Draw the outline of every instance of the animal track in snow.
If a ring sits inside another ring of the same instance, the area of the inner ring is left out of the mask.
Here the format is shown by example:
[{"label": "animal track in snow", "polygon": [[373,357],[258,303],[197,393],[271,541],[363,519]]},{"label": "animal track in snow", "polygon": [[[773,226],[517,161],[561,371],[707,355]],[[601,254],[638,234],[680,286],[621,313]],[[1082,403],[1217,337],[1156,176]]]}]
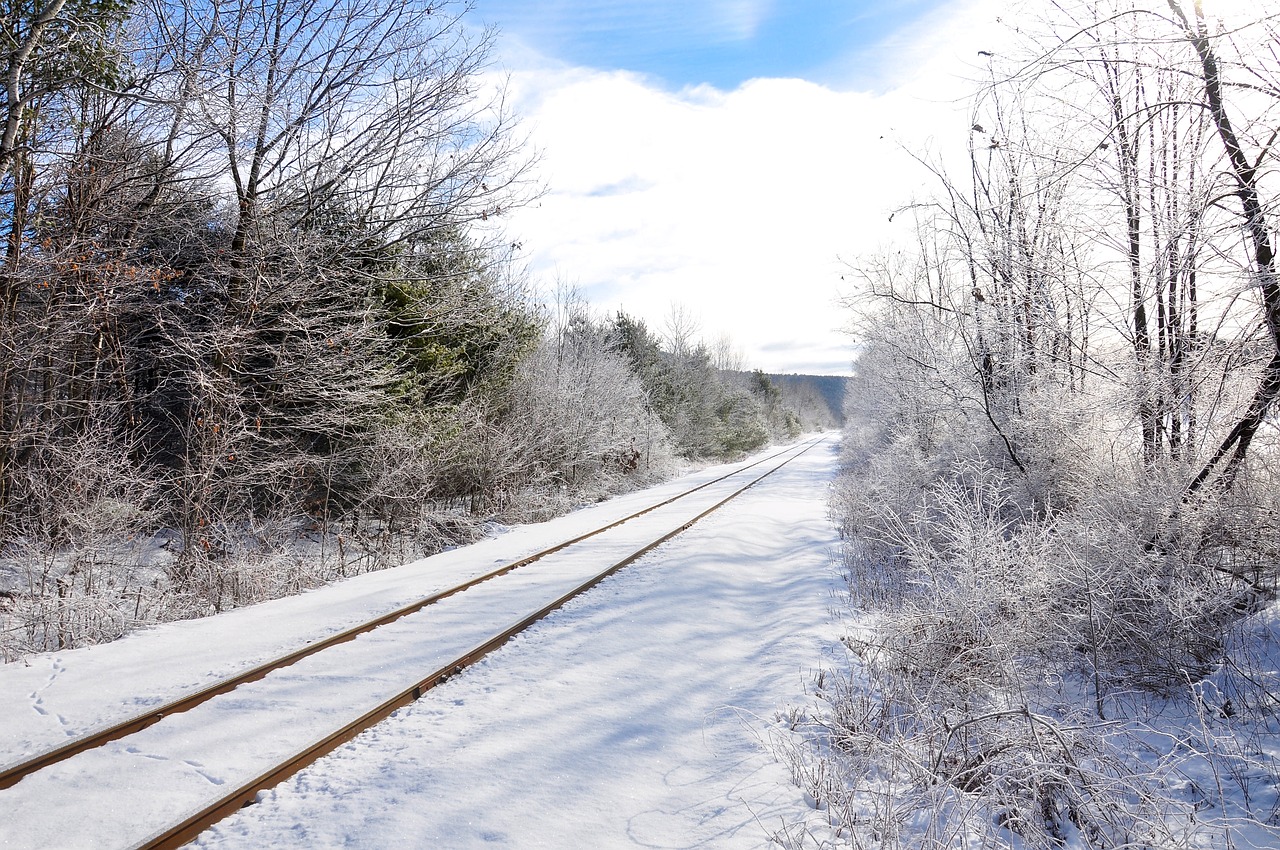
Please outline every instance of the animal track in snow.
[{"label": "animal track in snow", "polygon": [[[40,716],[49,716],[50,711],[45,708],[42,693],[55,683],[59,677],[65,670],[65,666],[59,658],[55,657],[51,659],[50,673],[44,684],[29,694],[33,710]],[[65,718],[61,715],[55,715],[61,726],[68,726]]]}]

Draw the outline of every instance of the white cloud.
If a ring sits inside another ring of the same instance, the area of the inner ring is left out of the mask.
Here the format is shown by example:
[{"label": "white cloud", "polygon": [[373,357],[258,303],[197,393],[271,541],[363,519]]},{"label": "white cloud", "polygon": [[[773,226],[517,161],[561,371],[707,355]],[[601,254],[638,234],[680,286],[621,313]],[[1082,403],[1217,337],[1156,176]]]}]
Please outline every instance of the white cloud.
[{"label": "white cloud", "polygon": [[843,258],[874,250],[894,232],[888,213],[920,194],[927,180],[899,148],[900,140],[920,148],[931,135],[939,145],[962,145],[967,135],[966,111],[926,80],[884,95],[835,90],[797,79],[758,79],[727,93],[706,86],[678,93],[665,92],[630,73],[545,68],[513,73],[512,90],[535,144],[544,152],[540,171],[550,191],[538,204],[512,215],[509,226],[527,248],[535,273],[577,284],[598,309],[625,309],[659,329],[672,304],[679,303],[700,317],[706,340],[727,332],[745,351],[749,364],[770,371],[844,371],[850,358],[849,342],[837,329],[847,320],[837,305]]}]

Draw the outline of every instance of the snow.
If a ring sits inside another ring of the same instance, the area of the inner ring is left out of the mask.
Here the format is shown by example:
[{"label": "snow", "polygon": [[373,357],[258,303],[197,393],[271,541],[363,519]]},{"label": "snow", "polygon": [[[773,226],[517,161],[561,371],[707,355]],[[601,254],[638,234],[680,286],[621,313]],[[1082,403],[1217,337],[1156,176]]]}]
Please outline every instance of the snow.
[{"label": "snow", "polygon": [[[827,487],[837,460],[831,439],[492,654],[199,837],[202,847],[494,847],[764,847],[772,828],[803,816],[805,801],[763,743],[784,705],[803,698],[804,685],[839,637],[830,615],[836,533],[826,516]],[[39,772],[0,794],[0,847],[127,847],[240,782],[245,773],[300,748],[342,712],[380,700],[477,643],[490,628],[549,601],[639,544],[655,539],[773,465],[774,461],[618,528],[613,532],[448,600],[118,742]],[[10,763],[232,673],[607,522],[730,469],[723,466],[409,565],[200,621],[170,624],[103,646],[41,656],[0,668],[0,762]],[[118,792],[127,786],[141,792],[123,805]]]}]

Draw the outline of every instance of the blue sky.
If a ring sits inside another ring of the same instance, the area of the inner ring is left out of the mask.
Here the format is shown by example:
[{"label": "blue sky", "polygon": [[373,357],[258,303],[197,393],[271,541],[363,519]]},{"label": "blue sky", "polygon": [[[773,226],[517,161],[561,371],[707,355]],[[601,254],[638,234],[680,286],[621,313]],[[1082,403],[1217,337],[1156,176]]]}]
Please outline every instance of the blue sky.
[{"label": "blue sky", "polygon": [[915,19],[944,4],[936,0],[903,0],[879,3],[855,0],[617,0],[477,0],[476,12],[483,21],[499,26],[505,40],[517,41],[544,55],[573,65],[606,70],[620,69],[643,73],[674,89],[705,84],[729,91],[749,79],[797,77],[836,86],[875,84],[874,61],[861,62],[901,36]]}]

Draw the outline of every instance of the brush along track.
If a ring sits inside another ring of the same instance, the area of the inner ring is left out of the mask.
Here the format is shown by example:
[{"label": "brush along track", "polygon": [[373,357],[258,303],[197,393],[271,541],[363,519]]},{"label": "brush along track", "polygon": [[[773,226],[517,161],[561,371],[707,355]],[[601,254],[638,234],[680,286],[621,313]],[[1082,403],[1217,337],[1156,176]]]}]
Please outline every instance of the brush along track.
[{"label": "brush along track", "polygon": [[[388,625],[456,595],[543,559],[694,494],[709,487],[796,450],[791,448],[773,454],[610,523],[451,587],[424,597],[390,612],[309,644],[293,652],[258,665],[232,677],[218,681],[191,693],[37,755],[0,771],[0,789],[9,788],[33,773],[84,752],[140,732],[168,717],[186,712],[210,700],[326,650]],[[455,667],[463,666],[481,657],[493,648],[487,645],[479,654],[469,655],[405,692],[418,694],[442,680]],[[492,643],[496,645],[567,600],[569,596],[513,628]],[[817,440],[802,445],[793,458],[813,447]],[[610,570],[619,569],[643,552]],[[599,576],[590,585],[603,579],[607,573]],[[411,700],[403,699],[396,708]]]}]

